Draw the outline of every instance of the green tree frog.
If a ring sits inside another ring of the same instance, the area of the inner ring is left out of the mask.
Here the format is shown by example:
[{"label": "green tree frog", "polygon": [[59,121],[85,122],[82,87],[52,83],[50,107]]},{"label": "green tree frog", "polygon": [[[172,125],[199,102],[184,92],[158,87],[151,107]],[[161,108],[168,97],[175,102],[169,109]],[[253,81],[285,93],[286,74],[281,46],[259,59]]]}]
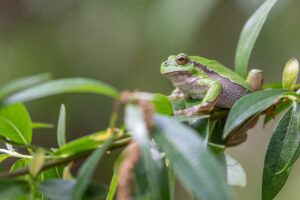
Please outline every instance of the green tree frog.
[{"label": "green tree frog", "polygon": [[[225,108],[231,108],[236,101],[243,96],[252,92],[253,91],[248,82],[236,73],[216,61],[197,56],[189,56],[183,53],[169,56],[167,61],[162,62],[160,70],[162,75],[168,78],[176,88],[170,97],[173,100],[180,98],[190,97],[194,99],[202,99],[201,103],[187,109],[176,111],[175,114],[185,114],[190,116],[201,111],[205,111],[206,110],[211,111],[215,106]],[[262,81],[260,76],[261,82],[258,87],[262,86]],[[248,79],[253,79],[250,75]]]}]

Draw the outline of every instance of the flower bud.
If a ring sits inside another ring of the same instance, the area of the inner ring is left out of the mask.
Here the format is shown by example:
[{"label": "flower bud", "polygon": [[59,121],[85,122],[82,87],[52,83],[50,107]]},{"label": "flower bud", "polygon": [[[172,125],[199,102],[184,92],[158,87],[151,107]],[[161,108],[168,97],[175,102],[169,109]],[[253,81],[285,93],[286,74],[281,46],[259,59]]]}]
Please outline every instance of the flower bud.
[{"label": "flower bud", "polygon": [[261,70],[257,69],[253,69],[248,73],[247,82],[250,86],[254,92],[257,91],[261,90],[262,88],[263,83],[264,79],[263,72]]},{"label": "flower bud", "polygon": [[73,165],[73,163],[68,164],[64,169],[63,172],[63,179],[68,180],[72,179],[73,177],[70,171],[71,165]]},{"label": "flower bud", "polygon": [[285,66],[283,73],[282,82],[283,89],[292,90],[294,90],[293,89],[295,85],[298,77],[299,69],[299,64],[297,59],[293,58],[289,60]]},{"label": "flower bud", "polygon": [[35,178],[39,173],[43,165],[45,156],[44,151],[43,149],[37,149],[37,150],[34,155],[29,166],[29,171],[31,175]]}]

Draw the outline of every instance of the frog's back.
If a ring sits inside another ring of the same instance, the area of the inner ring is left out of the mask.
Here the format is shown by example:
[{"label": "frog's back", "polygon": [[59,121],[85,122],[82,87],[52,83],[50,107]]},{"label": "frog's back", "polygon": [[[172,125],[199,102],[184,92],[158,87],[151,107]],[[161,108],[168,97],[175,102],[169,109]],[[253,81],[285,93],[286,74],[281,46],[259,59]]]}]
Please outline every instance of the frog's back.
[{"label": "frog's back", "polygon": [[251,91],[251,88],[247,82],[240,76],[235,72],[234,72],[226,67],[220,63],[214,60],[212,60],[197,56],[190,56],[191,61],[193,61],[201,65],[209,70],[213,71],[215,73],[219,74],[219,75],[228,79],[235,83],[242,85],[244,87],[250,91]]}]

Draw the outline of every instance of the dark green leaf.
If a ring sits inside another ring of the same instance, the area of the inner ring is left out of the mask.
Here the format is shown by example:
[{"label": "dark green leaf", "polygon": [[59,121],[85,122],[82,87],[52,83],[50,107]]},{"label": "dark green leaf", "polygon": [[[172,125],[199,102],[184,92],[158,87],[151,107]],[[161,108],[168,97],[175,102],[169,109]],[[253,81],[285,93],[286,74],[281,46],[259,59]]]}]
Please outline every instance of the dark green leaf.
[{"label": "dark green leaf", "polygon": [[[40,192],[51,200],[72,200],[72,195],[74,192],[76,182],[77,181],[73,180],[52,179],[47,181],[40,182],[36,185],[39,191]],[[106,193],[106,189],[103,187],[99,185],[94,184],[90,184],[87,188],[82,198],[82,200],[94,199],[98,199],[102,197]]]},{"label": "dark green leaf", "polygon": [[[157,172],[158,177],[158,181],[159,187],[161,191],[161,195],[162,195],[160,199],[164,199],[166,200],[171,199],[171,195],[172,183],[169,183],[169,176],[168,169],[165,164],[165,161],[162,154],[156,149],[153,147],[150,148],[151,156],[155,164],[156,174]],[[134,173],[135,175],[135,179],[134,183],[135,187],[135,192],[136,198],[138,198],[148,194],[148,195],[153,197],[154,199],[154,195],[151,192],[151,186],[149,183],[147,176],[148,172],[146,164],[144,157],[141,157],[138,163],[135,167]]]},{"label": "dark green leaf", "polygon": [[8,97],[4,100],[4,104],[11,104],[17,102],[23,102],[44,97],[54,95],[66,93],[77,93],[81,92],[90,93],[94,93],[106,95],[118,99],[119,97],[119,92],[112,87],[106,84],[99,81],[90,79],[82,78],[67,78],[65,79],[61,79],[47,82],[19,92],[12,95]]},{"label": "dark green leaf", "polygon": [[180,124],[174,120],[166,116],[156,115],[155,118],[155,127],[153,131],[153,137],[167,155],[168,159],[173,163],[175,172],[179,177],[186,187],[191,189],[199,199],[210,199],[219,200],[233,199],[232,195],[227,185],[225,176],[222,172],[218,163],[210,152],[205,147],[205,145],[200,136],[193,130],[182,124]]},{"label": "dark green leaf", "polygon": [[246,76],[247,71],[248,63],[252,49],[253,49],[255,42],[260,32],[269,12],[277,0],[266,0],[255,12],[248,20],[244,26],[240,35],[239,41],[237,46],[235,58],[235,71],[240,75],[245,78]]},{"label": "dark green leaf", "polygon": [[72,196],[73,190],[75,184],[75,180],[69,180],[55,179],[51,179],[53,180],[49,180],[38,183],[37,186],[39,192],[47,197],[51,200],[72,200]]},{"label": "dark green leaf", "polygon": [[282,172],[277,174],[281,169],[283,169],[290,160],[291,156],[293,156],[296,150],[295,141],[291,141],[297,136],[297,122],[293,110],[292,106],[281,118],[276,127],[273,134],[269,144],[265,158],[264,165],[263,175],[262,194],[262,200],[270,200],[274,198],[278,193],[284,185],[290,173],[291,167]]},{"label": "dark green leaf", "polygon": [[[141,150],[142,157],[141,158],[144,163],[145,169],[147,172],[144,178],[146,177],[148,185],[151,190],[151,195],[153,195],[153,199],[169,199],[169,189],[165,190],[166,186],[168,189],[168,185],[162,180],[166,180],[161,176],[162,174],[163,166],[160,162],[156,162],[153,158],[150,149],[150,142],[149,135],[146,124],[144,120],[144,115],[142,110],[139,106],[131,105],[127,105],[125,112],[125,124],[128,129],[129,134],[131,134],[136,142],[137,142]],[[161,184],[166,184],[165,187]],[[143,178],[142,176],[138,178]],[[141,169],[143,168],[138,168]]]},{"label": "dark green leaf", "polygon": [[59,147],[60,147],[66,144],[66,114],[65,107],[66,106],[62,105],[60,111],[58,123],[57,128],[57,135],[58,143]]},{"label": "dark green leaf", "polygon": [[172,115],[173,113],[173,108],[171,103],[167,97],[161,94],[154,94],[152,98],[152,102],[154,105],[157,113],[167,115]]},{"label": "dark green leaf", "polygon": [[42,181],[52,179],[57,179],[62,178],[62,176],[64,168],[67,165],[62,165],[58,166],[55,167],[51,168],[50,168],[41,172],[38,177],[38,180]]},{"label": "dark green leaf", "polygon": [[169,163],[168,168],[168,172],[169,184],[170,200],[173,200],[174,198],[175,181],[175,175],[173,165],[168,159],[165,160]]},{"label": "dark green leaf", "polygon": [[8,83],[0,88],[0,98],[12,93],[26,88],[46,81],[51,79],[51,74],[49,73],[43,73],[45,74],[41,74],[27,77],[20,78],[12,81]]},{"label": "dark green leaf", "polygon": [[209,118],[197,118],[199,119],[191,120],[189,121],[189,125],[195,129],[202,137],[205,141],[207,144],[210,136],[210,122]]},{"label": "dark green leaf", "polygon": [[92,183],[90,184],[89,184],[83,196],[82,200],[89,200],[102,199],[105,195],[107,192],[107,188],[101,185]]},{"label": "dark green leaf", "polygon": [[45,123],[36,122],[32,122],[31,126],[33,130],[34,129],[47,128],[53,128],[55,127],[51,124]]},{"label": "dark green leaf", "polygon": [[82,197],[88,185],[94,171],[99,161],[109,146],[112,141],[113,141],[114,137],[112,137],[105,141],[101,147],[97,149],[92,153],[81,167],[78,173],[77,177],[77,181],[74,187],[73,199],[76,200],[81,200]]},{"label": "dark green leaf", "polygon": [[14,200],[30,191],[30,187],[29,183],[23,180],[15,179],[10,179],[6,180],[1,180],[0,183],[0,195],[1,199],[6,200]]},{"label": "dark green leaf", "polygon": [[300,102],[295,102],[293,106],[293,111],[291,116],[290,123],[288,127],[286,127],[287,131],[285,140],[287,141],[284,147],[283,154],[285,155],[286,165],[282,168],[280,172],[276,172],[279,173],[283,173],[281,172],[287,169],[295,163],[298,158],[300,151]]},{"label": "dark green leaf", "polygon": [[273,89],[275,90],[265,90],[257,92],[252,93],[245,96],[240,99],[235,103],[230,112],[227,119],[226,124],[224,129],[223,138],[226,138],[232,130],[233,130],[246,120],[251,117],[251,116],[261,112],[273,104],[274,104],[277,99],[281,98],[283,94],[289,92],[286,90],[277,90]]},{"label": "dark green leaf", "polygon": [[[273,116],[276,116],[291,106],[292,102],[291,100],[283,101],[281,99],[280,103],[276,109],[275,109],[273,114],[275,115]],[[264,121],[264,125],[265,125],[270,121],[273,119],[270,115],[266,115]]]},{"label": "dark green leaf", "polygon": [[180,98],[171,102],[173,106],[174,111],[181,110],[187,109],[186,108],[185,102],[184,98]]},{"label": "dark green leaf", "polygon": [[0,109],[0,134],[8,138],[13,141],[21,144],[25,144],[27,145],[31,143],[32,131],[32,125],[30,117],[26,109],[23,104],[15,104]]},{"label": "dark green leaf", "polygon": [[219,150],[223,151],[225,148],[226,141],[222,138],[222,135],[226,121],[226,118],[222,118],[224,119],[216,120],[214,124],[212,123],[211,122],[211,126],[213,125],[213,127],[211,127],[210,126],[211,132],[211,134],[209,140],[210,145],[213,149],[217,148]]}]

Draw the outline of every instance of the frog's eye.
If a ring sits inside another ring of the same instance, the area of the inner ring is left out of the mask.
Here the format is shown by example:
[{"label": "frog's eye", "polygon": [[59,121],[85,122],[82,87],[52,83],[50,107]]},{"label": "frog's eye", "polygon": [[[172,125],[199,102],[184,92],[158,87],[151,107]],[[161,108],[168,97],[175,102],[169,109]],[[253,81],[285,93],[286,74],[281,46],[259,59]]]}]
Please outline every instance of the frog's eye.
[{"label": "frog's eye", "polygon": [[178,55],[180,56],[177,56],[176,61],[178,65],[182,65],[186,64],[188,60],[186,56],[182,55]]}]

